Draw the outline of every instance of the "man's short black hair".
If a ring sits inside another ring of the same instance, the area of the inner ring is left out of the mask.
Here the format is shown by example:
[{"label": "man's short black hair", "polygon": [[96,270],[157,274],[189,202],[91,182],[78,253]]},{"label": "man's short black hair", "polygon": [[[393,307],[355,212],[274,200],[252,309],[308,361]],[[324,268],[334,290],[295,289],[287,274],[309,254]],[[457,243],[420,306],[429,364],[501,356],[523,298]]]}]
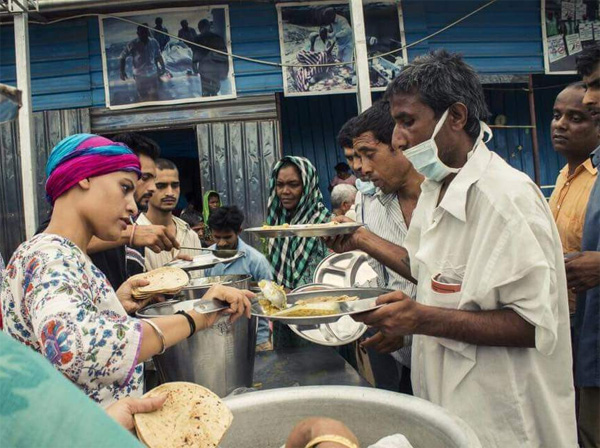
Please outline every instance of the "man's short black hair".
[{"label": "man's short black hair", "polygon": [[337,163],[334,168],[336,170],[334,171],[345,172],[349,172],[350,170],[350,168],[348,164],[344,162]]},{"label": "man's short black hair", "polygon": [[369,108],[356,117],[353,125],[354,129],[354,139],[365,133],[371,132],[377,140],[390,146],[395,125],[390,113],[390,107],[388,101],[378,101]]},{"label": "man's short black hair", "polygon": [[447,52],[446,50],[436,50],[428,54],[418,57],[404,68],[388,87],[384,98],[390,101],[394,95],[402,94],[417,95],[421,102],[433,110],[437,119],[451,106],[456,103],[461,103],[465,105],[468,111],[467,120],[464,130],[473,140],[478,137],[480,130],[480,120],[486,120],[489,113],[481,83],[477,74],[473,68],[465,63],[461,55]]},{"label": "man's short black hair", "polygon": [[176,165],[171,161],[167,159],[161,158],[160,158],[156,160],[156,166],[158,170],[174,170],[178,171],[178,169]]},{"label": "man's short black hair", "polygon": [[141,134],[130,132],[118,134],[110,138],[113,141],[122,143],[129,147],[137,156],[144,155],[154,160],[158,159],[160,155],[160,149],[157,143],[151,139]]},{"label": "man's short black hair", "polygon": [[354,124],[357,118],[358,117],[353,117],[347,121],[341,128],[337,136],[338,145],[342,148],[352,148],[353,144],[352,140],[354,137]]},{"label": "man's short black hair", "polygon": [[578,74],[582,76],[590,76],[597,67],[600,62],[600,43],[594,43],[594,45],[585,48],[576,58],[576,66]]},{"label": "man's short black hair", "polygon": [[234,206],[224,206],[213,211],[208,220],[208,224],[211,230],[226,231],[232,230],[237,233],[241,231],[244,220],[244,215],[238,207]]}]

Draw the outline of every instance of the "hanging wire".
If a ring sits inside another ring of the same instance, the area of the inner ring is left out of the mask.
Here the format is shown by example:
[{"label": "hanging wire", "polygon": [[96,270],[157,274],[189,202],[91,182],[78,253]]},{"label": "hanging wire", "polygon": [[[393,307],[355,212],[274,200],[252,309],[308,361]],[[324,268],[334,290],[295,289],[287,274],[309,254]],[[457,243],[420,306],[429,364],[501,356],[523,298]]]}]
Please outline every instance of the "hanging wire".
[{"label": "hanging wire", "polygon": [[[118,20],[146,28],[153,32],[157,32],[179,40],[187,44],[233,58],[259,64],[283,68],[322,67],[330,67],[350,65],[355,65],[355,60],[348,62],[338,62],[322,64],[291,64],[267,61],[222,51],[190,41],[160,30],[157,30],[149,26],[123,17],[110,14],[87,13],[63,18],[45,22],[34,21],[30,21],[30,23],[42,25],[49,25],[80,18],[99,17],[106,17]],[[477,8],[473,11],[435,32],[421,39],[388,52],[369,57],[368,60],[374,60],[386,56],[398,53],[406,49],[411,48],[436,36],[459,24],[479,12],[497,2],[499,0],[490,0],[489,2]],[[0,23],[1,25],[6,23]]]}]

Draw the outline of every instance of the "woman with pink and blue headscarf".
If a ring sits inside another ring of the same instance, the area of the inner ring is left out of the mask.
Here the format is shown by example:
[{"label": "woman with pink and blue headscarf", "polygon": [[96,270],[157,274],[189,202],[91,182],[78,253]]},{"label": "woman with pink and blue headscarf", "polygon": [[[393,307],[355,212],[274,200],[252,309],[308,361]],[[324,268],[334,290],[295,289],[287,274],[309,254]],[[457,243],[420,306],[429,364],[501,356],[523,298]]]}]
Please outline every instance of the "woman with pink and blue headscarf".
[{"label": "woman with pink and blue headscarf", "polygon": [[[0,290],[0,300],[5,329],[12,337],[41,353],[61,372],[97,402],[107,405],[123,397],[142,395],[142,362],[191,335],[194,331],[206,328],[215,322],[217,314],[203,315],[190,310],[187,316],[179,315],[154,319],[153,324],[128,316],[124,307],[130,304],[132,287],[148,284],[141,280],[129,280],[115,292],[104,275],[91,261],[86,252],[92,236],[109,241],[117,240],[129,222],[129,217],[137,212],[134,197],[135,184],[140,174],[140,160],[124,145],[96,135],[76,134],[63,140],[51,151],[46,168],[46,191],[48,200],[53,204],[53,214],[46,231],[23,243],[15,252],[7,266]],[[209,290],[209,297],[230,302],[229,314],[235,319],[245,312],[249,315],[249,293],[226,287],[219,287]]]}]

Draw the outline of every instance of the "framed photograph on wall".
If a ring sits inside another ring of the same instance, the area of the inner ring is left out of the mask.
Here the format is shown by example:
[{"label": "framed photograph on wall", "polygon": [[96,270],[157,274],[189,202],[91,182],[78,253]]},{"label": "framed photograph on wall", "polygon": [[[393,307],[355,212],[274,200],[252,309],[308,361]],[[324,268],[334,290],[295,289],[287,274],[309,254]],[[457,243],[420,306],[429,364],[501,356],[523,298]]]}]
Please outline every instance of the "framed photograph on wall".
[{"label": "framed photograph on wall", "polygon": [[541,14],[543,41],[545,74],[576,74],[576,57],[586,47],[600,41],[600,3],[596,0],[541,0]]},{"label": "framed photograph on wall", "polygon": [[[356,92],[356,78],[354,70],[354,41],[349,4],[345,2],[304,2],[300,3],[277,3],[280,46],[285,96],[299,96]],[[403,22],[400,2],[392,1],[368,1],[363,4],[370,76],[372,90],[384,90],[388,84],[400,71],[407,60]]]},{"label": "framed photograph on wall", "polygon": [[101,46],[106,104],[109,109],[122,109],[153,105],[162,105],[221,100],[235,98],[236,92],[231,53],[231,42],[228,5],[187,8],[151,10],[140,12],[99,16]]}]

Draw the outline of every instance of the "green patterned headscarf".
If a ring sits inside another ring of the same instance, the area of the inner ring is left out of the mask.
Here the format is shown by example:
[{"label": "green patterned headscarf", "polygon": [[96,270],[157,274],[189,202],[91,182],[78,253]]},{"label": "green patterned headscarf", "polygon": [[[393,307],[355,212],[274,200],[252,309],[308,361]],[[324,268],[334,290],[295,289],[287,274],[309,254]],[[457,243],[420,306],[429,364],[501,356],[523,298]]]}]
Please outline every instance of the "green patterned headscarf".
[{"label": "green patterned headscarf", "polygon": [[208,226],[208,219],[210,215],[209,198],[210,196],[214,194],[218,196],[219,198],[219,207],[223,206],[222,205],[221,199],[219,194],[215,191],[213,190],[209,190],[204,194],[203,201],[203,216],[205,225]]},{"label": "green patterned headscarf", "polygon": [[[325,223],[331,221],[331,214],[324,204],[322,194],[319,188],[319,182],[315,167],[307,158],[294,156],[286,156],[276,164],[272,172],[269,185],[270,192],[267,221],[267,225],[300,224],[312,224]],[[325,252],[323,240],[316,238],[304,238],[292,237],[286,238],[269,239],[269,247],[268,258],[274,269],[277,283],[291,289],[296,288],[309,263],[310,258],[318,251]],[[303,185],[302,196],[292,216],[282,205],[276,193],[276,182],[279,171],[285,162],[292,162],[299,170]]]}]

